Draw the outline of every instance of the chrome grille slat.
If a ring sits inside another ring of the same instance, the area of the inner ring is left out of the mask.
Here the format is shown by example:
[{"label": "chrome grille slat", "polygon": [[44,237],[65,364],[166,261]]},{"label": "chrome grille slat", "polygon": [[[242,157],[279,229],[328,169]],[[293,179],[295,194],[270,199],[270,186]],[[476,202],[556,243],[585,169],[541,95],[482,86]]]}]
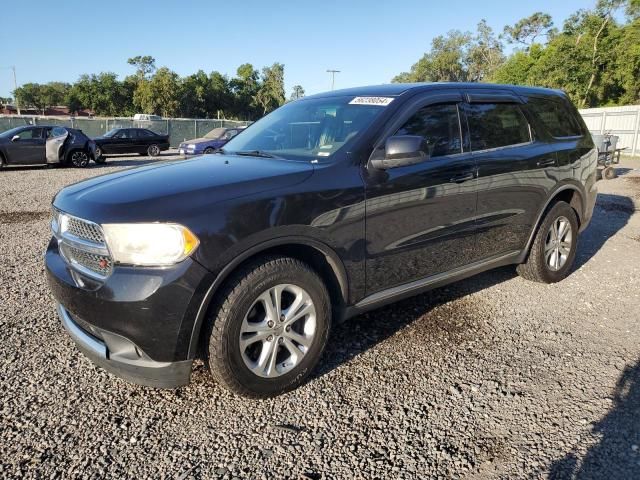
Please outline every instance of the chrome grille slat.
[{"label": "chrome grille slat", "polygon": [[101,230],[98,225],[91,223],[85,222],[75,217],[69,217],[67,227],[67,231],[76,237],[97,243],[104,244],[104,237]]},{"label": "chrome grille slat", "polygon": [[101,227],[95,223],[71,216],[65,213],[54,210],[52,228],[57,239],[61,255],[70,266],[79,272],[94,278],[104,280],[112,273],[113,263],[109,253]]}]

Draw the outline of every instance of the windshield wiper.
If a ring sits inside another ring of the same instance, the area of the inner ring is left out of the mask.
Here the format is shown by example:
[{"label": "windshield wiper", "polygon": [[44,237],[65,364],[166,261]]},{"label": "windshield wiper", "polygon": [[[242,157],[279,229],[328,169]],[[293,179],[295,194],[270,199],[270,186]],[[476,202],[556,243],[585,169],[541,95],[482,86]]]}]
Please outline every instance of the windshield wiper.
[{"label": "windshield wiper", "polygon": [[267,158],[279,158],[265,151],[259,150],[248,150],[246,151],[239,151],[233,152],[231,153],[235,155],[246,156],[251,156]]}]

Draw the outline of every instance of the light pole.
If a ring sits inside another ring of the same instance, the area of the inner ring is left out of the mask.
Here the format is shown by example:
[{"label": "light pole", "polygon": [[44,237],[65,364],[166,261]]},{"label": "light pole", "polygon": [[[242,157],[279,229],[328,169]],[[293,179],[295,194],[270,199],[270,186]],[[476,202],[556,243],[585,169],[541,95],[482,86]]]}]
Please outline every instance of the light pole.
[{"label": "light pole", "polygon": [[336,73],[340,73],[340,70],[328,69],[326,71],[331,74],[331,90],[334,90],[335,80],[335,75]]},{"label": "light pole", "polygon": [[20,111],[19,102],[16,95],[15,94],[15,90],[17,90],[16,70],[15,66],[12,66],[8,67],[0,67],[1,68],[6,68],[11,69],[13,73],[14,91],[14,100],[15,102],[18,115],[22,114],[21,113]]}]

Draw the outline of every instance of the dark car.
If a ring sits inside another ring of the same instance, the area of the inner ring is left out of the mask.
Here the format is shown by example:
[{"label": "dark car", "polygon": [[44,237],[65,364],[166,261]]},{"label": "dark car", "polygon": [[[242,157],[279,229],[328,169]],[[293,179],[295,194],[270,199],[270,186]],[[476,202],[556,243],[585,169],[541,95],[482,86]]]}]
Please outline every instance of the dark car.
[{"label": "dark car", "polygon": [[546,283],[560,281],[570,273],[576,254],[578,235],[590,222],[596,198],[597,151],[581,118],[562,91],[484,84],[427,84],[395,84],[338,91],[307,97],[279,108],[230,141],[219,154],[114,173],[65,187],[53,200],[53,236],[46,252],[46,269],[62,323],[84,353],[101,366],[133,382],[160,387],[176,387],[188,383],[193,359],[201,354],[216,380],[237,393],[257,397],[274,396],[302,384],[318,362],[333,324],[366,311],[499,266],[515,264],[523,278]]},{"label": "dark car", "polygon": [[97,158],[103,158],[107,155],[115,154],[136,153],[153,157],[158,156],[160,152],[169,149],[169,135],[160,135],[150,130],[142,128],[114,128],[100,137],[94,139],[97,145],[96,152]]},{"label": "dark car", "polygon": [[209,154],[214,153],[217,149],[222,148],[225,144],[239,133],[246,127],[238,127],[230,128],[220,127],[212,130],[203,137],[183,142],[179,146],[179,153],[184,155],[203,154]]},{"label": "dark car", "polygon": [[22,126],[0,133],[0,168],[6,165],[70,165],[78,167],[86,167],[91,159],[95,158],[95,143],[80,130],[61,126]]}]

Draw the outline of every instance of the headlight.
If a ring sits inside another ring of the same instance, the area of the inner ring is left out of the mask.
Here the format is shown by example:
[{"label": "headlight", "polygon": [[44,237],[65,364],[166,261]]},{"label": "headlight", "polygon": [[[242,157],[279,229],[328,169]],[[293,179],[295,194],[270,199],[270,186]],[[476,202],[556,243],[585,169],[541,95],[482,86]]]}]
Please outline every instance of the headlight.
[{"label": "headlight", "polygon": [[162,266],[174,264],[183,260],[193,253],[199,244],[197,237],[186,227],[176,224],[168,224],[155,223],[151,224],[106,224],[102,225],[108,247],[115,262],[122,264],[153,266]]},{"label": "headlight", "polygon": [[191,149],[195,149],[196,147],[196,145],[194,144],[189,144],[188,143],[187,148]]}]

